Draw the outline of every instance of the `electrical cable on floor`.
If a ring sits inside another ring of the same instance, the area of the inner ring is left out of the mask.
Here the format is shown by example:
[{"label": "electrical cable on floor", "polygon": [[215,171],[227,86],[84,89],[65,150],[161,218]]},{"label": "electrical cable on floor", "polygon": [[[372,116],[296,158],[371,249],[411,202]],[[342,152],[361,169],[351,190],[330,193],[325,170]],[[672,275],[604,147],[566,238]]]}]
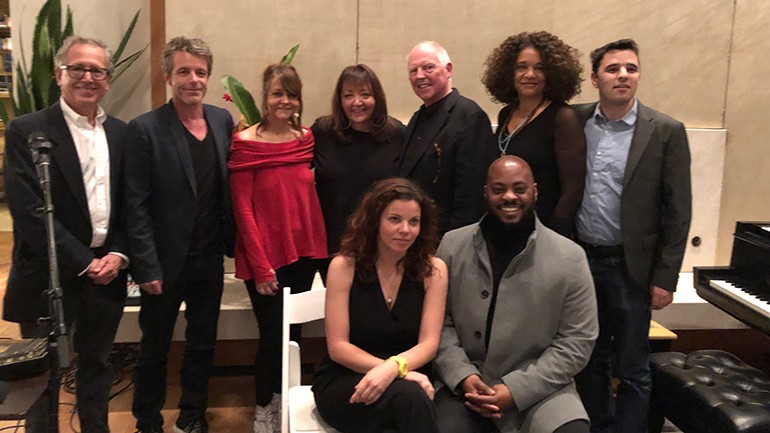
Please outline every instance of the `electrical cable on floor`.
[{"label": "electrical cable on floor", "polygon": [[0,428],[0,432],[6,431],[7,430],[14,429],[14,433],[18,433],[19,429],[25,427],[25,423],[24,425],[20,419],[19,421],[17,421],[16,425],[13,425]]}]

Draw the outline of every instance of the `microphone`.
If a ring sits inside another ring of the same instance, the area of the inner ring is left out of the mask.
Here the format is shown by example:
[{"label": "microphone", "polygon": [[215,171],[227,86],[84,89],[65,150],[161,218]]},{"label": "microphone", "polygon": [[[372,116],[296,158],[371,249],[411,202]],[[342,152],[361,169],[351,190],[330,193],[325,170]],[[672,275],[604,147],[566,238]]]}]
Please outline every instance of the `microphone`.
[{"label": "microphone", "polygon": [[34,150],[43,151],[48,151],[54,146],[46,137],[42,132],[32,132],[28,137],[27,143],[29,148]]},{"label": "microphone", "polygon": [[36,163],[39,162],[41,154],[48,155],[53,146],[50,140],[47,139],[45,135],[41,132],[32,132],[28,137],[27,144],[33,156],[33,158]]}]

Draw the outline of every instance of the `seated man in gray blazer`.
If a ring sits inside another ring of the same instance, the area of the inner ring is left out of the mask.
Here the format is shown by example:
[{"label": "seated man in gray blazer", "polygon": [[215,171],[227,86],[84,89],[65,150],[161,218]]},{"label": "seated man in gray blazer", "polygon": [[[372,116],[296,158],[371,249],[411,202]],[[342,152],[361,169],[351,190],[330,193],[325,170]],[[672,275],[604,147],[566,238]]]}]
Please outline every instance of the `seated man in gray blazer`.
[{"label": "seated man in gray blazer", "polygon": [[435,403],[440,432],[567,433],[588,432],[588,418],[575,388],[573,377],[586,365],[598,333],[597,310],[593,283],[584,252],[579,246],[542,225],[534,213],[537,191],[531,170],[525,161],[515,156],[506,156],[494,161],[489,168],[484,193],[488,211],[480,222],[446,233],[436,254],[445,261],[449,270],[449,289],[445,321],[435,365],[440,380],[436,387]]}]

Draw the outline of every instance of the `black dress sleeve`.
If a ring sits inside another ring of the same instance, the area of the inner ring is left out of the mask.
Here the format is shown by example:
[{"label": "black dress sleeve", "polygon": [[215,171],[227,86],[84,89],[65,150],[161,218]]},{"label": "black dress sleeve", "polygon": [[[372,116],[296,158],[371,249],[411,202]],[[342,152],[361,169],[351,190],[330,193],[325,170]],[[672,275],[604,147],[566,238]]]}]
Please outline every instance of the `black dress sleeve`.
[{"label": "black dress sleeve", "polygon": [[555,136],[554,149],[559,177],[561,193],[548,225],[561,234],[566,236],[571,237],[574,231],[574,218],[584,192],[586,169],[586,143],[584,131],[573,108],[566,104],[557,111],[555,122]]}]

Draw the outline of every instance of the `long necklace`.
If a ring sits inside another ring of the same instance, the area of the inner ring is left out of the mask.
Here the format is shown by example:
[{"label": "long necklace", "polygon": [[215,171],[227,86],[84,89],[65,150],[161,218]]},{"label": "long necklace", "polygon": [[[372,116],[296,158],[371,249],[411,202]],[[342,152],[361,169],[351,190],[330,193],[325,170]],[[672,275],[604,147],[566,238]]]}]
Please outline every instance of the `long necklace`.
[{"label": "long necklace", "polygon": [[[507,150],[510,143],[512,137],[518,133],[522,128],[530,122],[539,108],[544,104],[545,100],[546,99],[542,98],[539,103],[535,106],[515,129],[503,139],[503,135],[505,131],[505,127],[501,128],[498,137],[497,136],[498,147],[501,152],[500,157],[507,155]],[[510,115],[508,119],[512,118],[514,110],[512,110]]]}]

